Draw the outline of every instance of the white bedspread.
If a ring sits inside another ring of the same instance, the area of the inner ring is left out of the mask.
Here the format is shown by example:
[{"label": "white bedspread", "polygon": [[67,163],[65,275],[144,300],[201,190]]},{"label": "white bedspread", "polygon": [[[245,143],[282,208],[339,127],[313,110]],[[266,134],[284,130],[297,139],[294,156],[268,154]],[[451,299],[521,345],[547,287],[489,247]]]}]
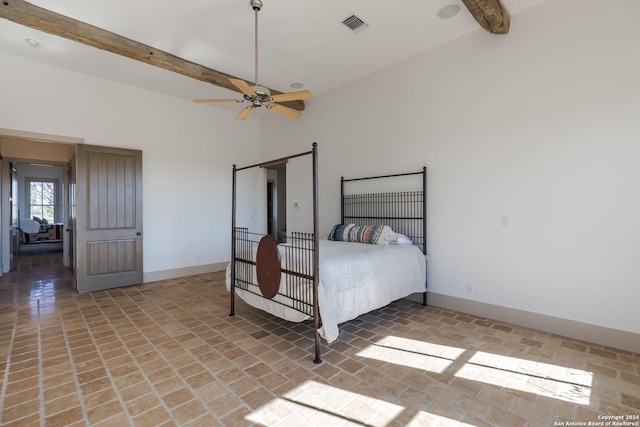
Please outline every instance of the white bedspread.
[{"label": "white bedspread", "polygon": [[[320,240],[320,257],[319,308],[322,321],[321,335],[330,343],[337,339],[339,332],[338,325],[370,311],[386,306],[391,302],[414,293],[425,292],[426,274],[426,258],[417,247],[410,245],[378,245]],[[236,288],[237,294],[249,304],[286,320],[297,322],[307,319],[305,315],[264,298]],[[227,270],[227,289],[230,290],[230,264]]]}]

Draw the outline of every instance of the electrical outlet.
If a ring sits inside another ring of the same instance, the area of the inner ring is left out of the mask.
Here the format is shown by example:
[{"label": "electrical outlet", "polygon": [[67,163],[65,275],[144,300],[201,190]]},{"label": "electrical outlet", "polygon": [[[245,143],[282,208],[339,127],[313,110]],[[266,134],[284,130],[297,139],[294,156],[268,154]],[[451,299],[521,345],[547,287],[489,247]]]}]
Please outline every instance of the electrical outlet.
[{"label": "electrical outlet", "polygon": [[472,283],[466,283],[466,291],[468,292],[472,292],[474,291],[474,287]]}]

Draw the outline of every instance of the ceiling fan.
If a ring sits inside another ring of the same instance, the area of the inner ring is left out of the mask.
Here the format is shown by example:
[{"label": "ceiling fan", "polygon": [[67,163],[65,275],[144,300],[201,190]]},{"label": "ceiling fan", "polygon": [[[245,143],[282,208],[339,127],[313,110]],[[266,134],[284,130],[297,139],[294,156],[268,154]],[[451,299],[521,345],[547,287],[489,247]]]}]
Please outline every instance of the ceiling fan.
[{"label": "ceiling fan", "polygon": [[269,89],[258,84],[258,13],[261,9],[263,5],[262,0],[250,0],[250,4],[254,11],[255,15],[255,85],[250,85],[242,79],[231,78],[228,80],[243,93],[243,99],[197,99],[193,102],[200,103],[231,102],[246,103],[250,103],[250,105],[244,108],[235,120],[245,120],[257,108],[263,106],[282,115],[295,119],[300,117],[301,113],[279,104],[281,102],[310,99],[314,96],[307,90],[272,95]]}]

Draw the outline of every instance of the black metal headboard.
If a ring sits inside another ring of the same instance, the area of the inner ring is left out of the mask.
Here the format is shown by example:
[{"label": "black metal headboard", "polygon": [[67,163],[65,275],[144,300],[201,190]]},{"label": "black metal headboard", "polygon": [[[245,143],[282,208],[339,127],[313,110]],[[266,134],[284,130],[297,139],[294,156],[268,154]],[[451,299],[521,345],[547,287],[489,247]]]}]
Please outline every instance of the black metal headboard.
[{"label": "black metal headboard", "polygon": [[[381,225],[387,225],[397,232],[405,235],[421,248],[423,253],[427,254],[426,221],[426,166],[421,171],[417,172],[349,179],[341,178],[341,223],[347,223]],[[356,181],[402,177],[412,175],[422,175],[422,190],[416,191],[355,194],[345,195],[345,183]]]}]

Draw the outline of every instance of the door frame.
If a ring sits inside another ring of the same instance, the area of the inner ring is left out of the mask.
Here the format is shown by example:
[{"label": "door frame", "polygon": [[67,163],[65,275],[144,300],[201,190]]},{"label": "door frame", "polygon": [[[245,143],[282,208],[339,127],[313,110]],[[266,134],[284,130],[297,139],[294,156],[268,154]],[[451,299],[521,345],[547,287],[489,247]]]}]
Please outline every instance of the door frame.
[{"label": "door frame", "polygon": [[[1,175],[0,183],[3,196],[3,200],[9,200],[11,181],[8,172],[11,168],[11,163],[36,163],[62,167],[63,182],[60,183],[61,199],[61,218],[65,225],[69,222],[68,196],[68,164],[60,162],[22,158],[10,157],[3,157],[0,165]],[[8,272],[10,265],[12,228],[11,219],[11,207],[9,203],[3,203],[0,210],[0,220],[3,225],[2,230],[2,273]],[[69,237],[65,227],[63,231],[63,264],[66,268],[72,265],[69,255]]]},{"label": "door frame", "polygon": [[[69,219],[68,198],[68,161],[48,160],[44,158],[18,157],[19,153],[11,152],[8,156],[1,144],[3,139],[20,139],[35,143],[44,143],[63,144],[69,146],[74,146],[78,144],[84,144],[84,139],[79,138],[0,128],[0,147],[4,155],[0,163],[0,193],[4,202],[0,204],[0,247],[0,258],[1,262],[0,275],[9,271],[10,265],[11,223],[11,207],[8,202],[11,184],[8,173],[11,162],[24,163],[34,163],[49,164],[63,167],[63,182],[61,186],[62,195],[62,213],[63,221],[66,225]],[[63,261],[65,266],[72,266],[72,261],[69,257],[69,236],[65,229],[63,236]]]}]

